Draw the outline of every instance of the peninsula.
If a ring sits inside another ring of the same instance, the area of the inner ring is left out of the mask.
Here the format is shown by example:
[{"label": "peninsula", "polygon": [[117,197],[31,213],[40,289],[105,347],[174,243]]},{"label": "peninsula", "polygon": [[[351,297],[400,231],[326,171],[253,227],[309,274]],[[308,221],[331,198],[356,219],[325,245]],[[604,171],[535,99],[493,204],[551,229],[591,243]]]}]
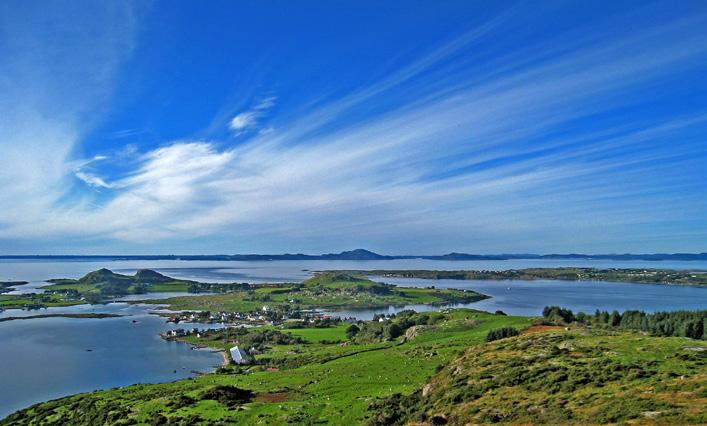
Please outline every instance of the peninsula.
[{"label": "peninsula", "polygon": [[657,284],[707,286],[707,271],[699,270],[643,269],[613,268],[605,269],[591,268],[564,267],[560,268],[534,268],[505,270],[501,271],[477,270],[458,270],[454,271],[444,270],[355,270],[345,271],[346,273],[387,278],[403,278],[469,280],[554,280],[577,281],[600,281],[651,284]]}]

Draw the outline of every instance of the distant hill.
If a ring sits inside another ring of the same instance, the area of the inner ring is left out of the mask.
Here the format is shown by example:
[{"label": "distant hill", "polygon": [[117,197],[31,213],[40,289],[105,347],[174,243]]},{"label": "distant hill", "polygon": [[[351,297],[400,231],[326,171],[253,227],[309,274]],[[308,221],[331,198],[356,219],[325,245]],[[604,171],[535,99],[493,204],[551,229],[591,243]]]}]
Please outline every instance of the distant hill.
[{"label": "distant hill", "polygon": [[567,259],[600,260],[632,260],[655,261],[671,260],[678,261],[707,261],[707,253],[690,253],[620,254],[526,254],[474,254],[454,252],[442,255],[383,255],[361,248],[353,250],[319,255],[299,254],[248,254],[216,255],[92,255],[0,255],[0,259],[34,259],[57,260],[197,260],[224,261],[255,261],[278,260],[376,260],[419,259],[456,261],[473,260],[500,260],[523,259],[550,259],[563,260]]},{"label": "distant hill", "polygon": [[42,287],[47,291],[64,293],[71,295],[77,294],[93,302],[97,302],[106,298],[131,294],[140,294],[148,292],[173,291],[186,291],[194,286],[203,285],[194,281],[171,278],[155,271],[147,269],[140,269],[132,276],[115,273],[109,269],[103,268],[89,273],[78,279],[59,278],[46,280],[52,285]]},{"label": "distant hill", "polygon": [[124,284],[129,285],[133,283],[135,277],[132,277],[115,273],[105,268],[101,268],[101,269],[88,273],[81,278],[77,280],[77,283],[82,284],[89,284],[94,285],[107,283],[116,284]]},{"label": "distant hill", "polygon": [[395,257],[381,255],[364,249],[354,249],[356,250],[346,251],[336,254],[326,254],[319,257],[325,260],[329,259],[334,260],[377,260],[392,259]]}]

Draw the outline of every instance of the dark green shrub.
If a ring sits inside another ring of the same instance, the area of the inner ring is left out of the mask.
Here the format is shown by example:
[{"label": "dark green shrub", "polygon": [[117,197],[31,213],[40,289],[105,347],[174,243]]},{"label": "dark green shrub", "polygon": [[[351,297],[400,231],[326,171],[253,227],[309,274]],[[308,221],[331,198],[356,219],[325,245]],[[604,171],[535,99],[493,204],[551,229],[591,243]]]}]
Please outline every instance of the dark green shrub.
[{"label": "dark green shrub", "polygon": [[250,402],[254,398],[255,394],[251,391],[246,389],[242,389],[234,386],[217,386],[210,389],[202,394],[201,399],[204,400],[215,400],[224,405],[229,406]]},{"label": "dark green shrub", "polygon": [[505,338],[519,335],[521,333],[516,328],[510,327],[504,327],[497,329],[493,329],[489,331],[486,337],[486,341],[489,342]]}]

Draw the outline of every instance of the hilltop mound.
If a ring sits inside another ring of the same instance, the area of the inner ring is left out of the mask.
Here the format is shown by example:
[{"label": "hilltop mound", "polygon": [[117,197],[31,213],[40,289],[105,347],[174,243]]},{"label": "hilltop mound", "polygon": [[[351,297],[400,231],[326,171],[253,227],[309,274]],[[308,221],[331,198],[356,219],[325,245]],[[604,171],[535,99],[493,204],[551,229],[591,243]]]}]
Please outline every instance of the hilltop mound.
[{"label": "hilltop mound", "polygon": [[133,281],[133,277],[127,276],[128,275],[117,274],[106,268],[101,268],[101,269],[88,273],[78,280],[78,284],[91,284],[114,283],[130,283]]},{"label": "hilltop mound", "polygon": [[304,281],[305,286],[329,285],[335,283],[360,283],[364,284],[373,282],[370,280],[345,273],[335,272],[325,272],[315,275],[315,276]]},{"label": "hilltop mound", "polygon": [[313,292],[319,295],[324,294],[334,294],[352,296],[360,294],[390,295],[394,286],[389,285],[372,281],[366,278],[354,276],[346,273],[333,271],[319,274],[309,279],[304,282],[304,287],[306,291]]},{"label": "hilltop mound", "polygon": [[676,424],[705,424],[707,415],[702,408],[707,402],[707,373],[704,368],[705,350],[690,350],[692,346],[706,348],[704,343],[685,339],[650,337],[629,333],[591,332],[585,331],[540,333],[505,339],[470,349],[437,374],[419,391],[410,396],[397,395],[371,405],[377,413],[372,420],[372,424],[408,424],[414,422],[457,425],[468,424],[601,424],[630,422]]}]

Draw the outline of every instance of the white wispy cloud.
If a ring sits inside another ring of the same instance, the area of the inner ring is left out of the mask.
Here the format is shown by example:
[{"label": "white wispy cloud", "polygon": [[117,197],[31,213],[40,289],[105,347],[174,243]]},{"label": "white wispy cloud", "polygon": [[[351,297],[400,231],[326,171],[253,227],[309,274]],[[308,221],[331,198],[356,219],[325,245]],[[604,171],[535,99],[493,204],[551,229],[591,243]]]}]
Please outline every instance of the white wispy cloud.
[{"label": "white wispy cloud", "polygon": [[[77,153],[81,152],[80,140],[97,122],[106,108],[106,102],[114,87],[117,69],[133,48],[135,25],[133,5],[115,4],[109,8],[94,2],[50,3],[39,6],[25,2],[9,1],[0,4],[0,108],[0,188],[0,233],[23,239],[22,231],[18,234],[13,231],[47,222],[56,209],[62,209],[62,203],[71,191]],[[86,175],[85,179],[99,185],[102,179]],[[50,224],[40,225],[52,234]],[[30,23],[42,23],[30,28]]]},{"label": "white wispy cloud", "polygon": [[244,112],[234,116],[229,125],[231,129],[238,132],[246,129],[251,128],[255,125],[259,116],[258,112],[252,111]]},{"label": "white wispy cloud", "polygon": [[274,96],[269,96],[264,98],[255,104],[252,109],[235,115],[230,121],[229,124],[230,129],[233,130],[236,135],[240,135],[247,130],[256,128],[258,124],[258,120],[266,115],[267,111],[275,105],[276,97]]},{"label": "white wispy cloud", "polygon": [[[585,118],[608,116],[637,102],[635,95],[652,89],[655,100],[662,96],[659,83],[674,74],[700,67],[707,55],[707,36],[699,30],[705,20],[694,19],[611,39],[580,31],[567,35],[565,44],[537,45],[516,50],[466,73],[456,60],[467,49],[482,48],[484,37],[505,29],[509,16],[493,21],[401,68],[390,76],[339,99],[319,105],[275,128],[260,128],[260,123],[277,99],[265,97],[231,119],[228,127],[237,133],[255,129],[243,143],[233,146],[210,140],[178,140],[139,156],[135,169],[112,180],[100,176],[100,163],[74,170],[75,175],[89,185],[111,189],[113,195],[96,206],[92,198],[57,205],[52,188],[37,188],[37,195],[51,194],[43,205],[51,206],[52,220],[38,221],[42,212],[23,220],[3,212],[0,238],[32,238],[44,235],[76,235],[136,242],[222,236],[235,240],[255,238],[270,244],[285,239],[290,245],[318,239],[318,244],[393,244],[414,253],[438,249],[441,240],[447,248],[486,251],[504,250],[497,241],[513,244],[514,251],[539,247],[611,247],[620,242],[629,251],[650,240],[663,242],[680,232],[663,226],[667,221],[686,220],[707,211],[707,206],[681,198],[681,190],[700,183],[683,175],[700,176],[707,150],[704,135],[707,111],[630,123],[609,120],[579,133],[566,130]],[[348,119],[383,98],[403,94],[410,100],[361,119]],[[37,185],[61,181],[66,160],[57,163],[54,176],[42,176]],[[421,83],[415,77],[434,72],[441,77]],[[692,234],[694,239],[704,237],[699,231]]]},{"label": "white wispy cloud", "polygon": [[90,186],[96,187],[109,188],[113,185],[109,185],[104,179],[100,177],[84,171],[79,170],[75,172],[75,176]]}]

